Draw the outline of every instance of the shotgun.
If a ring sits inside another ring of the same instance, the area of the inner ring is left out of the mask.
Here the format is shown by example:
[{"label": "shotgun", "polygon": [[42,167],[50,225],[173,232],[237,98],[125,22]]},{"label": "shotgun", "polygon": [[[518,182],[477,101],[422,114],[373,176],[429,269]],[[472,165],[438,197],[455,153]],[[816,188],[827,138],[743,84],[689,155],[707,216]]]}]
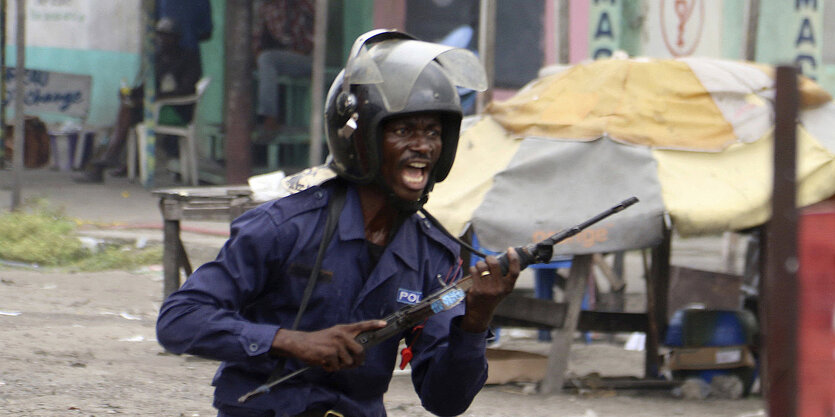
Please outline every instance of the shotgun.
[{"label": "shotgun", "polygon": [[[383,319],[387,322],[386,326],[380,329],[360,333],[355,340],[365,348],[373,347],[381,342],[421,323],[433,315],[452,308],[464,300],[466,292],[472,285],[472,276],[469,275],[447,286],[414,305],[407,306],[391,314]],[[553,246],[568,238],[577,234],[586,228],[615,213],[619,212],[639,201],[636,197],[632,197],[612,207],[577,225],[559,232],[539,242],[515,248],[520,260],[520,268],[524,269],[531,264],[550,262],[553,254]],[[268,392],[273,387],[310,369],[308,365],[273,381],[269,381],[239,398],[238,402],[243,403],[254,397]],[[504,253],[497,258],[501,267],[502,273],[506,274],[508,270],[507,254]]]}]

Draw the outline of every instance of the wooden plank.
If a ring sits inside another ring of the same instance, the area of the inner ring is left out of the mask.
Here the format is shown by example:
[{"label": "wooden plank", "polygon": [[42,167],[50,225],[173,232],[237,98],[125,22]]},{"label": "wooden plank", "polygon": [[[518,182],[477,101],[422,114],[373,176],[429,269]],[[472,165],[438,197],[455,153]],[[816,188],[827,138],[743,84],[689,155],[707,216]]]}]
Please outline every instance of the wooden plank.
[{"label": "wooden plank", "polygon": [[566,311],[566,304],[543,299],[539,299],[511,293],[497,307],[494,316],[494,323],[498,325],[515,325],[521,327],[536,327],[559,328],[563,327]]},{"label": "wooden plank", "polygon": [[764,368],[764,385],[768,406],[768,414],[773,417],[796,416],[798,408],[797,341],[798,297],[797,272],[799,265],[797,255],[796,168],[796,128],[798,91],[796,68],[788,66],[779,66],[776,73],[775,120],[773,169],[772,216],[767,224],[763,258],[765,265],[761,309],[762,332],[765,343]]},{"label": "wooden plank", "polygon": [[253,112],[253,61],[250,48],[252,32],[252,3],[248,0],[227,0],[225,12],[225,33],[226,49],[224,67],[225,71],[224,96],[224,124],[226,128],[225,144],[226,168],[226,181],[231,184],[245,184],[251,173],[251,139],[254,123]]},{"label": "wooden plank", "polygon": [[592,255],[578,255],[573,258],[572,264],[566,284],[565,294],[568,306],[562,329],[554,331],[548,362],[548,369],[540,387],[540,394],[551,394],[561,389],[563,385],[571,346],[579,317],[583,298],[592,263]]},{"label": "wooden plank", "polygon": [[660,363],[658,355],[661,335],[663,335],[666,327],[667,302],[669,289],[669,279],[671,244],[671,230],[665,226],[662,242],[652,249],[652,259],[647,284],[647,302],[648,330],[646,334],[645,357],[645,378],[657,378],[660,373]]},{"label": "wooden plank", "polygon": [[693,303],[703,304],[707,309],[734,310],[741,308],[742,298],[741,288],[742,284],[742,276],[718,272],[708,271],[679,266],[670,266],[670,278],[669,301],[666,316],[667,321],[671,318],[675,311]]},{"label": "wooden plank", "polygon": [[596,375],[591,376],[571,378],[564,382],[563,389],[589,389],[594,390],[598,389],[611,390],[623,389],[626,390],[639,389],[643,390],[650,389],[654,389],[669,390],[681,385],[681,381],[654,379],[645,379],[634,377],[601,377]]},{"label": "wooden plank", "polygon": [[608,265],[603,258],[602,254],[593,254],[593,260],[594,264],[601,272],[604,276],[609,282],[611,286],[612,292],[617,292],[622,291],[625,287],[625,282],[623,278],[619,275],[614,272],[613,268]]},{"label": "wooden plank", "polygon": [[[567,310],[567,304],[526,296],[522,294],[512,293],[500,303],[496,310],[492,323],[494,326],[509,327],[521,327],[555,329],[563,328]],[[642,313],[603,312],[593,311],[581,311],[576,328],[581,331],[618,332],[646,332],[648,327],[647,315]]]},{"label": "wooden plank", "polygon": [[163,300],[180,287],[180,271],[179,267],[182,263],[179,259],[181,242],[179,237],[180,231],[180,220],[164,220],[163,237],[164,246],[163,255],[163,269],[164,273],[163,294]]},{"label": "wooden plank", "polygon": [[615,333],[622,332],[626,333],[637,332],[647,332],[648,328],[648,316],[644,313],[602,312],[593,311],[581,311],[576,329],[580,331],[594,331],[608,333]]}]

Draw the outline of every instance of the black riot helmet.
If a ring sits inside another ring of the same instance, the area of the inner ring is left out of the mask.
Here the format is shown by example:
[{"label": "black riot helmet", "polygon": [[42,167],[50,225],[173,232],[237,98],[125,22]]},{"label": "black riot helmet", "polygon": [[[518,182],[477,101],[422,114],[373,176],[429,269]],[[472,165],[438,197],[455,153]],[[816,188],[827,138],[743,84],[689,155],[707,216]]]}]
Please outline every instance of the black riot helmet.
[{"label": "black riot helmet", "polygon": [[374,30],[359,37],[355,42],[344,70],[337,76],[328,93],[325,111],[325,128],[331,159],[329,166],[341,177],[351,182],[365,184],[380,180],[382,125],[386,119],[397,116],[427,112],[439,113],[442,123],[442,148],[440,157],[432,172],[424,194],[428,193],[434,184],[445,179],[454,162],[462,116],[460,102],[456,86],[482,91],[486,88],[486,77],[478,58],[469,51],[434,43],[420,41],[405,33],[391,30]]}]

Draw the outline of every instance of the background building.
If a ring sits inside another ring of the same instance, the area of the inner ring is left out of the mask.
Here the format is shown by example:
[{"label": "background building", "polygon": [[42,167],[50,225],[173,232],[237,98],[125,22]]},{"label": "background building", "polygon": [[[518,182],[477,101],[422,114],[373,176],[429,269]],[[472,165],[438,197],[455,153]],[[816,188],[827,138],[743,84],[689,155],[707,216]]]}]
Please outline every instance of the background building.
[{"label": "background building", "polygon": [[[495,40],[495,99],[504,99],[536,76],[540,68],[550,65],[577,63],[588,59],[605,58],[620,50],[629,55],[654,57],[705,56],[731,59],[749,59],[770,64],[796,63],[805,74],[815,79],[829,91],[835,94],[835,5],[820,0],[496,0]],[[26,68],[92,76],[91,106],[85,124],[108,127],[115,120],[119,86],[141,82],[142,48],[148,45],[148,27],[142,20],[155,0],[26,0]],[[399,28],[424,39],[440,40],[462,25],[472,29],[472,36],[465,46],[477,51],[480,4],[489,2],[474,0],[328,0],[327,66],[331,69],[340,68],[356,36],[374,27]],[[212,38],[201,44],[204,74],[214,79],[199,110],[203,154],[224,152],[217,144],[223,142],[224,82],[227,33],[226,28],[227,9],[249,2],[211,0],[214,28]],[[6,66],[15,66],[15,1],[6,1]],[[295,104],[308,110],[309,99]]]}]

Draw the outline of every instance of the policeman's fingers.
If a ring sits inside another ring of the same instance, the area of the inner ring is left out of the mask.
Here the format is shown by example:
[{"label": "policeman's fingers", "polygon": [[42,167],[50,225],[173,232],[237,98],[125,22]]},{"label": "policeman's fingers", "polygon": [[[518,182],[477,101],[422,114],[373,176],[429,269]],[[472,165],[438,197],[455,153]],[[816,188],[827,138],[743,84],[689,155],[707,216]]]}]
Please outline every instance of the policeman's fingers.
[{"label": "policeman's fingers", "polygon": [[[489,265],[485,260],[479,260],[475,265],[470,267],[470,273],[475,277],[485,277],[486,275],[490,274]],[[487,257],[490,258],[492,257]]]},{"label": "policeman's fingers", "polygon": [[479,292],[482,292],[485,296],[502,298],[508,294],[514,287],[520,268],[518,255],[512,249],[508,251],[508,270],[506,274],[502,275],[501,265],[496,257],[489,256],[484,260],[477,263],[475,268],[471,268],[471,273],[475,277],[474,290],[476,286]]},{"label": "policeman's fingers", "polygon": [[375,330],[385,327],[388,323],[384,320],[369,320],[353,323],[346,326],[350,326],[350,332],[355,332],[355,336],[358,334],[366,331]]},{"label": "policeman's fingers", "polygon": [[489,255],[484,261],[487,265],[487,268],[491,276],[496,277],[508,276],[515,281],[515,279],[518,275],[521,269],[518,254],[514,248],[509,247],[506,254],[508,270],[506,274],[502,274],[501,266],[497,258]]},{"label": "policeman's fingers", "polygon": [[518,254],[514,248],[509,247],[507,251],[508,269],[507,276],[511,277],[514,283],[519,274],[521,270],[520,259]]}]

